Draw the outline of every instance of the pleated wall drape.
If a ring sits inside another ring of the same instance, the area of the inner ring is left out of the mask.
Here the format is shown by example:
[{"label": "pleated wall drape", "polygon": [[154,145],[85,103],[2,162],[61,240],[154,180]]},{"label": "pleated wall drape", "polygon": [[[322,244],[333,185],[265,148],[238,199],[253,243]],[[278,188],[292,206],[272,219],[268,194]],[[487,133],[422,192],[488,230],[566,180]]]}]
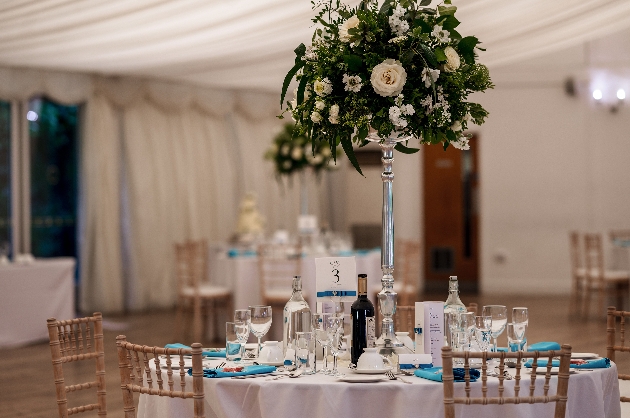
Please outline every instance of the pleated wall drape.
[{"label": "pleated wall drape", "polygon": [[[77,83],[72,84],[72,75],[42,71],[29,71],[0,69],[0,79],[16,79],[26,86],[30,76],[37,87],[4,95],[0,88],[0,97],[25,100],[36,94],[43,94],[63,103],[86,103],[86,110],[82,130],[80,186],[80,220],[79,232],[81,270],[80,307],[83,311],[121,312],[173,306],[175,298],[174,257],[173,243],[183,240],[205,238],[211,242],[226,242],[235,230],[239,203],[247,191],[257,195],[260,212],[267,218],[266,232],[271,233],[280,227],[295,231],[299,210],[299,182],[296,177],[291,188],[286,181],[280,185],[274,176],[272,163],[264,160],[263,155],[284,122],[274,117],[279,113],[278,94],[248,93],[203,89],[190,86],[127,78],[115,79],[77,75]],[[326,218],[328,206],[324,181],[309,181],[309,213]]]}]

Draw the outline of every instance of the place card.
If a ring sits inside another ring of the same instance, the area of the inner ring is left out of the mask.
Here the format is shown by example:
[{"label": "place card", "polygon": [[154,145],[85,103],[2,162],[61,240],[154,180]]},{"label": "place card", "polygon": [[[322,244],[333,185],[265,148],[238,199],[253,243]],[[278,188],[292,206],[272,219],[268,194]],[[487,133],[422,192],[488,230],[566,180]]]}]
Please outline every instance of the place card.
[{"label": "place card", "polygon": [[356,262],[355,257],[324,257],[315,259],[316,269],[316,295],[318,300],[325,299],[329,299],[333,297],[338,297],[342,301],[347,301],[351,302],[357,299],[357,285]]},{"label": "place card", "polygon": [[408,369],[429,368],[433,367],[432,360],[432,356],[429,354],[421,354],[415,353],[413,354],[400,354],[398,359],[400,369]]},{"label": "place card", "polygon": [[[431,354],[432,360],[434,367],[442,367],[441,349],[444,344],[444,301],[426,301],[424,302],[416,302],[416,326],[422,322],[423,348],[423,352],[427,354]],[[419,322],[419,315],[423,314],[423,319]],[[420,340],[416,331],[416,341]],[[416,345],[416,352],[421,353],[418,349],[418,345]]]}]

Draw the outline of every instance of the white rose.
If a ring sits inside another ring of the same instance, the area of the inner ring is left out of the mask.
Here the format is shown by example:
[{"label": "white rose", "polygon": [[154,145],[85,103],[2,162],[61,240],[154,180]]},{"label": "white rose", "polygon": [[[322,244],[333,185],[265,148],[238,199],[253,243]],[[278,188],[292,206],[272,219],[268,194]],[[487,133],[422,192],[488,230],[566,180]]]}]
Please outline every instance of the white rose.
[{"label": "white rose", "polygon": [[302,151],[301,147],[294,147],[291,152],[291,155],[292,159],[297,161],[302,159],[303,155],[303,151]]},{"label": "white rose", "polygon": [[336,116],[330,115],[328,119],[331,124],[337,124],[339,123],[339,119],[338,116]]},{"label": "white rose", "polygon": [[447,60],[446,65],[445,63],[444,70],[447,72],[453,72],[459,68],[461,63],[460,58],[455,49],[448,45],[444,50]]},{"label": "white rose", "polygon": [[349,35],[348,30],[354,28],[358,26],[360,22],[356,15],[350,18],[339,26],[339,37],[340,41],[345,42],[350,42],[351,35]]},{"label": "white rose", "polygon": [[321,101],[316,101],[315,103],[315,107],[319,110],[323,110],[325,107],[325,103]]},{"label": "white rose", "polygon": [[328,95],[332,92],[332,84],[327,77],[322,80],[318,80],[314,82],[314,90],[317,95],[321,97]]},{"label": "white rose", "polygon": [[451,130],[455,132],[457,132],[461,130],[462,128],[461,122],[459,121],[455,121],[451,127]]},{"label": "white rose", "polygon": [[371,78],[371,83],[376,93],[384,97],[388,97],[395,96],[401,93],[405,84],[407,75],[405,70],[402,66],[400,62],[392,59],[388,59],[380,64],[376,65],[372,71]]},{"label": "white rose", "polygon": [[322,118],[321,114],[319,112],[315,111],[313,111],[311,115],[311,119],[314,123],[318,123],[321,122]]},{"label": "white rose", "polygon": [[337,104],[333,104],[330,108],[330,110],[329,112],[331,116],[336,117],[338,116],[339,112],[339,107]]}]

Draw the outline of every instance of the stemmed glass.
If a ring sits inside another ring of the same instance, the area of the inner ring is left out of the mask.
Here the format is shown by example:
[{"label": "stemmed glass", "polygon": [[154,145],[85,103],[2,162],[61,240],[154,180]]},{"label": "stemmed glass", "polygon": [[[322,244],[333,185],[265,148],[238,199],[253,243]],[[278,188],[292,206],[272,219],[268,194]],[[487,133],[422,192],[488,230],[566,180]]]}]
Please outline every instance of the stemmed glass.
[{"label": "stemmed glass", "polygon": [[241,350],[240,355],[241,361],[244,359],[245,345],[247,342],[249,336],[251,320],[251,311],[247,309],[240,309],[235,311],[234,320],[236,331],[236,335],[238,340],[241,345]]},{"label": "stemmed glass", "polygon": [[272,310],[271,306],[254,305],[249,307],[251,316],[250,321],[250,328],[252,333],[256,336],[258,340],[256,357],[259,358],[261,347],[261,339],[270,329],[272,322]]},{"label": "stemmed glass", "polygon": [[337,358],[341,351],[341,346],[343,342],[343,313],[338,315],[330,315],[328,318],[328,325],[329,345],[331,352],[333,356],[333,369],[329,374],[333,376],[341,376],[337,368]]},{"label": "stemmed glass", "polygon": [[488,316],[475,316],[475,328],[477,341],[481,351],[487,351],[491,335],[492,323],[492,318]]},{"label": "stemmed glass", "polygon": [[526,333],[528,326],[528,308],[524,307],[514,307],[512,311],[512,320],[514,331],[514,335],[515,339],[519,341],[519,349],[522,350],[526,342]]},{"label": "stemmed glass", "polygon": [[507,310],[506,306],[500,305],[488,305],[483,307],[482,314],[484,316],[490,316],[492,319],[491,333],[493,338],[493,351],[497,351],[497,341],[498,337],[502,334],[505,329],[507,322]]},{"label": "stemmed glass", "polygon": [[312,313],[311,317],[312,319],[312,329],[315,335],[316,341],[323,347],[324,353],[324,359],[322,371],[323,374],[328,374],[327,365],[327,350],[330,340],[330,335],[328,332],[328,328],[330,324],[329,317],[334,314],[328,313]]}]

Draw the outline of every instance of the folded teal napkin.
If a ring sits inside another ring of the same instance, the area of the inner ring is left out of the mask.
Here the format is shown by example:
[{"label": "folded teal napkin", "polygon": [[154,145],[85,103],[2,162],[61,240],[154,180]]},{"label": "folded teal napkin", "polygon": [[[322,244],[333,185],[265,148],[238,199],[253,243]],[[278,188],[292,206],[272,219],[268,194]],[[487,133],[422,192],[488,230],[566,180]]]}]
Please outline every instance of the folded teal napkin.
[{"label": "folded teal napkin", "polygon": [[[433,367],[432,368],[418,369],[414,372],[415,376],[426,379],[435,381],[442,382],[442,367]],[[465,382],[465,368],[453,368],[454,380],[456,382]],[[474,369],[470,369],[470,381],[475,382],[480,376],[480,372]]]},{"label": "folded teal napkin", "polygon": [[535,343],[528,346],[527,351],[544,351],[557,350],[561,350],[561,346],[559,343],[555,342],[537,342],[539,343]]},{"label": "folded teal napkin", "polygon": [[[598,358],[600,359],[586,360],[586,363],[580,364],[570,364],[570,368],[582,369],[603,368],[610,368],[610,360],[607,358]],[[547,359],[538,359],[538,367],[547,367]],[[552,362],[552,367],[560,367],[560,360],[555,360],[555,358]],[[525,364],[525,367],[530,368],[532,367],[533,360],[529,359]]]},{"label": "folded teal napkin", "polygon": [[[206,350],[202,352],[202,355],[206,357],[224,357],[226,356],[225,349],[206,349]],[[174,344],[169,344],[165,345],[165,348],[170,348],[177,349],[181,348],[186,349],[191,349],[191,347],[178,343],[172,343]]]},{"label": "folded teal napkin", "polygon": [[[216,378],[229,377],[250,375],[257,374],[262,374],[271,373],[276,371],[276,366],[256,365],[251,366],[246,366],[243,371],[239,372],[224,372],[219,369],[204,369],[204,377],[209,378]],[[188,374],[192,376],[192,368],[188,370]]]}]

